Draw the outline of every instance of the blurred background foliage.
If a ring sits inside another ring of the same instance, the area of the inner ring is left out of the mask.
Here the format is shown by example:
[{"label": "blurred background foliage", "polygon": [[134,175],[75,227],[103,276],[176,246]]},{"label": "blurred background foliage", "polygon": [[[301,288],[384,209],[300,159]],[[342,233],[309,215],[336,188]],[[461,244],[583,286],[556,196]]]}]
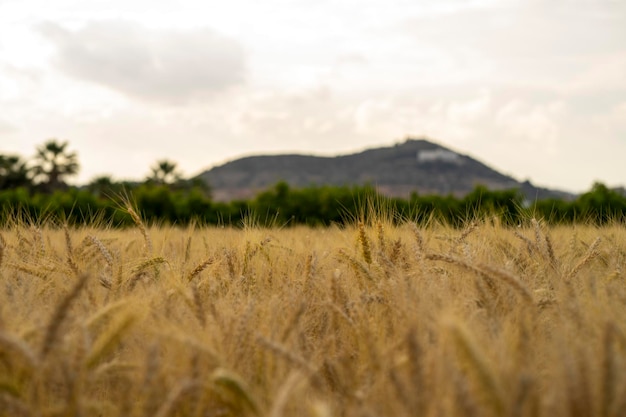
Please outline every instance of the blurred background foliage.
[{"label": "blurred background foliage", "polygon": [[156,161],[143,182],[115,181],[111,176],[99,176],[83,187],[68,186],[66,180],[80,170],[77,154],[69,150],[68,143],[51,139],[39,147],[33,160],[29,162],[16,155],[0,155],[0,225],[5,226],[16,219],[37,223],[51,219],[71,224],[94,223],[118,227],[132,225],[132,220],[124,208],[129,203],[137,208],[148,223],[186,225],[192,222],[209,225],[238,226],[253,224],[261,226],[288,226],[304,224],[312,226],[351,223],[357,219],[365,220],[372,215],[388,215],[390,221],[414,221],[420,224],[436,221],[459,227],[474,219],[489,217],[509,226],[518,225],[532,218],[542,219],[549,224],[563,224],[582,223],[599,225],[623,221],[626,213],[626,196],[618,190],[614,190],[598,182],[589,191],[569,200],[558,199],[527,201],[518,190],[490,190],[480,185],[464,197],[411,194],[407,199],[386,197],[376,192],[375,186],[312,186],[304,188],[292,188],[285,182],[280,182],[251,199],[220,202],[212,200],[210,185],[199,179],[184,179],[175,162],[164,160]]}]

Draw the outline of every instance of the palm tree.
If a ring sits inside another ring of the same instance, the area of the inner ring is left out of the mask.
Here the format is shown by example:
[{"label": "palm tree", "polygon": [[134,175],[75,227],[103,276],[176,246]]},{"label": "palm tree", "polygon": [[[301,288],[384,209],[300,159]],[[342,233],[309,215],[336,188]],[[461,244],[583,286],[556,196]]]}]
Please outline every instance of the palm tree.
[{"label": "palm tree", "polygon": [[161,160],[157,161],[155,165],[151,167],[151,173],[147,180],[159,184],[171,184],[176,182],[181,179],[181,175],[177,168],[177,163],[166,160]]},{"label": "palm tree", "polygon": [[9,189],[20,187],[28,187],[32,186],[32,182],[29,176],[29,170],[25,161],[22,161],[21,157],[12,155],[0,155],[0,190]]},{"label": "palm tree", "polygon": [[64,179],[68,176],[75,175],[79,170],[79,166],[76,152],[67,152],[68,142],[59,143],[56,139],[51,139],[37,148],[37,153],[34,160],[36,164],[33,168],[33,173],[47,191],[53,191],[66,186]]}]

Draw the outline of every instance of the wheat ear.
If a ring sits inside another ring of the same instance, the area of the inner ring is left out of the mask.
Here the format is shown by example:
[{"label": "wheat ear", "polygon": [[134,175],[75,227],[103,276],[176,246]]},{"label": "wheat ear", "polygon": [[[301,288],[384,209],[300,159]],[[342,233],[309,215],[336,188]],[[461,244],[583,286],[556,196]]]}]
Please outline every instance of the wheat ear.
[{"label": "wheat ear", "polygon": [[578,274],[582,269],[594,259],[598,256],[597,249],[601,241],[601,237],[597,237],[594,241],[589,247],[587,252],[584,258],[579,261],[577,265],[566,275],[566,280],[568,281]]},{"label": "wheat ear", "polygon": [[358,239],[360,243],[361,247],[361,251],[363,258],[368,265],[372,263],[372,258],[370,245],[369,240],[367,237],[364,223],[361,221],[358,225],[358,233],[359,231]]},{"label": "wheat ear", "polygon": [[260,416],[260,409],[258,402],[252,394],[250,389],[240,376],[223,368],[217,368],[211,375],[211,381],[220,389],[224,390],[232,395],[240,401],[250,411],[255,415]]},{"label": "wheat ear", "polygon": [[139,229],[144,239],[146,247],[147,253],[149,255],[153,253],[153,246],[152,241],[148,232],[141,218],[138,214],[134,209],[130,203],[126,203],[126,209],[135,224]]},{"label": "wheat ear", "polygon": [[460,259],[446,255],[440,254],[428,254],[425,258],[429,260],[442,261],[457,265],[484,278],[488,286],[493,287],[494,283],[492,275],[496,276],[508,284],[520,294],[525,301],[532,303],[533,301],[532,295],[526,286],[518,279],[507,272],[501,271],[488,266],[484,266],[478,267],[470,264]]},{"label": "wheat ear", "polygon": [[191,281],[205,269],[210,265],[214,263],[215,261],[214,257],[209,257],[208,259],[201,263],[189,273],[187,279],[189,282]]},{"label": "wheat ear", "polygon": [[476,345],[465,328],[456,323],[452,323],[447,326],[451,334],[458,353],[462,362],[465,362],[468,371],[475,374],[480,390],[497,415],[502,416],[505,414],[505,406],[504,395],[500,386],[488,365],[488,361]]},{"label": "wheat ear", "polygon": [[113,258],[110,252],[106,247],[97,237],[90,235],[88,237],[87,235],[87,240],[96,247],[109,267],[113,267]]}]

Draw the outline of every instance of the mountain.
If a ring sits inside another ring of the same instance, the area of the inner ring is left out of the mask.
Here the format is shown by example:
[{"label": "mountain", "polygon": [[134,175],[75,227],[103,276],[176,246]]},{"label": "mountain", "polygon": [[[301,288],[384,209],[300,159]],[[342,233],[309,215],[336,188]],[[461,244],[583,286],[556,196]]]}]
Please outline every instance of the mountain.
[{"label": "mountain", "polygon": [[213,168],[198,176],[210,184],[215,199],[222,201],[251,197],[282,180],[294,187],[304,187],[312,185],[357,185],[372,184],[384,195],[406,197],[415,191],[422,195],[434,194],[462,196],[473,190],[476,185],[483,185],[492,190],[518,188],[530,199],[553,197],[567,198],[570,194],[536,187],[528,182],[521,183],[510,177],[500,173],[469,156],[458,153],[433,142],[421,139],[410,139],[402,143],[389,147],[369,149],[359,153],[330,157],[302,155],[267,155],[244,157]]}]

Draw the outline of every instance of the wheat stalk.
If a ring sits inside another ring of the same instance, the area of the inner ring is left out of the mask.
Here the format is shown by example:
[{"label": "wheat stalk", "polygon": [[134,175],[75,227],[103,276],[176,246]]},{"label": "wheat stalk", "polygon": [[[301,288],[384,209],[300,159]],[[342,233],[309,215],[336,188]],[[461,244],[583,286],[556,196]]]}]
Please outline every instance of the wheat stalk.
[{"label": "wheat stalk", "polygon": [[504,394],[500,385],[495,376],[489,367],[487,359],[476,345],[466,329],[462,327],[457,323],[449,323],[447,327],[452,336],[454,344],[461,360],[466,364],[467,371],[475,374],[478,384],[479,390],[492,408],[496,415],[501,416],[505,415],[505,405]]},{"label": "wheat stalk", "polygon": [[180,382],[175,386],[171,389],[164,401],[159,408],[154,416],[155,417],[167,417],[171,415],[175,412],[176,406],[182,401],[182,397],[191,391],[195,389],[201,385],[197,382],[192,380],[185,380]]},{"label": "wheat stalk", "polygon": [[73,303],[85,286],[88,278],[88,274],[82,274],[78,279],[71,291],[64,297],[58,305],[46,329],[41,351],[40,354],[41,359],[44,359],[51,350],[53,346],[59,330],[63,322],[66,318],[72,303]]},{"label": "wheat stalk", "polygon": [[617,329],[615,323],[609,321],[604,328],[602,367],[601,365],[602,376],[601,387],[602,387],[601,410],[600,416],[604,417],[609,417],[616,414],[611,413],[615,404],[617,399],[616,392],[618,384],[617,365],[617,361],[613,347],[615,343]]},{"label": "wheat stalk", "polygon": [[86,366],[90,369],[95,367],[97,365],[117,346],[124,335],[132,326],[135,322],[137,318],[133,313],[127,313],[114,321],[108,328],[108,329],[100,334],[93,344],[85,362]]},{"label": "wheat stalk", "polygon": [[5,254],[5,251],[7,247],[7,244],[5,239],[1,233],[0,236],[0,269],[2,266]]},{"label": "wheat stalk", "polygon": [[262,346],[266,348],[280,357],[295,365],[299,368],[305,371],[312,376],[316,372],[316,368],[303,358],[281,345],[275,342],[271,341],[260,335],[258,335],[256,341]]},{"label": "wheat stalk", "polygon": [[38,358],[27,343],[6,333],[0,331],[0,357],[4,357],[8,352],[8,356],[12,359],[8,363],[10,367],[12,367],[19,363],[25,366],[30,372],[34,372],[38,364]]},{"label": "wheat stalk", "polygon": [[202,327],[206,327],[206,315],[202,298],[201,297],[200,292],[197,285],[192,285],[191,288],[193,296],[194,307],[194,313],[196,317],[202,326]]},{"label": "wheat stalk", "polygon": [[304,375],[297,371],[292,371],[286,379],[279,389],[269,413],[269,417],[279,417],[283,416],[289,398],[296,389],[301,386],[305,379]]}]

